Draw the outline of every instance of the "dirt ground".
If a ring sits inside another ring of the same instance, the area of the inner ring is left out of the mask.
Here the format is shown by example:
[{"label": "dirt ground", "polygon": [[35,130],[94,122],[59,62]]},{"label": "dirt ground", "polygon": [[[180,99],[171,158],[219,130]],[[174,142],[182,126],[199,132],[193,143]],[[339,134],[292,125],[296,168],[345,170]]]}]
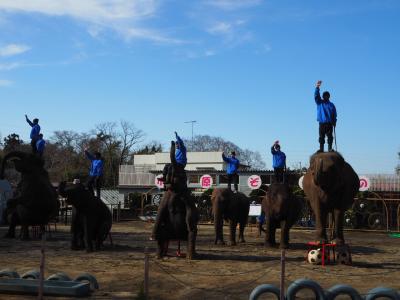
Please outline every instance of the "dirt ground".
[{"label": "dirt ground", "polygon": [[[104,250],[92,253],[81,251],[71,251],[69,247],[69,228],[65,226],[58,226],[58,230],[46,241],[46,277],[58,272],[64,272],[73,278],[82,273],[88,272],[99,280],[100,289],[91,295],[90,299],[135,299],[143,281],[144,267],[144,248],[148,247],[151,253],[150,262],[150,299],[248,299],[251,292],[258,285],[267,283],[279,286],[280,262],[280,249],[266,249],[263,245],[263,237],[259,237],[255,227],[250,227],[245,230],[246,243],[234,247],[226,246],[213,246],[213,227],[208,225],[200,225],[197,242],[198,259],[191,261],[174,256],[177,246],[175,242],[170,245],[170,257],[160,260],[155,259],[156,243],[149,240],[152,224],[139,221],[115,223],[112,230],[114,248],[107,242]],[[313,231],[294,228],[291,232],[291,249],[287,251],[286,280],[287,286],[296,279],[307,278],[318,281],[323,288],[327,289],[339,283],[351,285],[363,294],[378,286],[383,286],[400,289],[400,239],[392,238],[387,233],[346,231],[345,238],[351,246],[353,262],[352,266],[337,265],[321,266],[311,265],[305,262],[306,242],[313,240]],[[29,270],[39,268],[40,256],[40,240],[34,240],[25,242],[0,238],[0,269],[10,268],[16,270],[20,275]],[[0,295],[0,299],[35,299],[37,297]],[[300,299],[313,299],[311,292],[306,290],[298,293]],[[6,228],[0,227],[0,236],[4,235]],[[228,229],[225,225],[225,236],[227,240]],[[186,253],[186,244],[182,250]]]}]

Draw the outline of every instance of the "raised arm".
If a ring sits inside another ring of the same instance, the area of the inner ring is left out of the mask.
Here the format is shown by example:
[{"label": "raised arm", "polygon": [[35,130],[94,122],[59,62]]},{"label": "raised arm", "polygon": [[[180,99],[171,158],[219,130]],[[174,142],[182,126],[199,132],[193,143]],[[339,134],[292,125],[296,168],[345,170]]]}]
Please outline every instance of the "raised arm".
[{"label": "raised arm", "polygon": [[180,148],[183,149],[185,146],[183,141],[179,136],[176,131],[175,134],[177,142],[178,143]]},{"label": "raised arm", "polygon": [[223,160],[227,163],[231,163],[230,162],[229,158],[225,156],[224,152],[223,151],[222,156]]},{"label": "raised arm", "polygon": [[89,151],[85,149],[84,152],[86,156],[89,160],[93,161],[95,158]]},{"label": "raised arm", "polygon": [[170,159],[172,164],[175,165],[177,164],[175,156],[175,147],[176,149],[175,142],[173,141],[171,141],[170,155]]},{"label": "raised arm", "polygon": [[320,90],[319,87],[316,87],[314,96],[316,104],[321,104],[323,102],[320,94]]},{"label": "raised arm", "polygon": [[322,82],[320,79],[318,82],[317,80],[316,88],[315,90],[314,97],[316,104],[319,104],[323,102],[323,101],[320,95],[320,87],[322,83]]},{"label": "raised arm", "polygon": [[27,115],[25,115],[26,120],[28,124],[29,124],[32,128],[34,125],[29,119]]},{"label": "raised arm", "polygon": [[275,145],[276,144],[272,145],[271,149],[271,153],[274,155],[278,152],[275,150]]}]

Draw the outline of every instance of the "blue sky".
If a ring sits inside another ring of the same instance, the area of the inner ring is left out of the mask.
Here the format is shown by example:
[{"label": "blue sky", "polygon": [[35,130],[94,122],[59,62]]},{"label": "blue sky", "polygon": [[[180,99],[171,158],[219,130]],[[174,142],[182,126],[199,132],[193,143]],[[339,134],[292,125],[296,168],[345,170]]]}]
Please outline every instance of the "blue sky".
[{"label": "blue sky", "polygon": [[276,139],[280,140],[289,166],[308,164],[308,158],[318,147],[318,126],[313,96],[315,81],[323,80],[322,90],[329,90],[338,111],[337,139],[338,149],[359,173],[393,173],[398,162],[397,153],[400,149],[400,98],[397,90],[400,85],[400,2],[395,0],[357,1],[200,0],[196,1],[152,0],[85,0],[54,1],[50,0],[1,0],[0,5],[0,97],[1,105],[0,131],[3,136],[16,131],[27,141],[29,130],[23,116],[39,117],[44,135],[49,136],[55,130],[87,131],[100,122],[124,119],[132,122],[146,133],[146,140],[158,140],[167,145],[176,129],[182,136],[191,137],[191,126],[184,121],[197,120],[194,133],[219,136],[232,141],[242,147],[260,151],[270,169],[271,163],[270,146]]}]

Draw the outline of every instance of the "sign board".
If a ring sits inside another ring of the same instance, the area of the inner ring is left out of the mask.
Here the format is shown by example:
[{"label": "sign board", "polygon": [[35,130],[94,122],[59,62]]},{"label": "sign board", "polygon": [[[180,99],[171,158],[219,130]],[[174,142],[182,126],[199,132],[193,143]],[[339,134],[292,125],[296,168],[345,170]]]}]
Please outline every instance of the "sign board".
[{"label": "sign board", "polygon": [[262,181],[259,175],[251,175],[248,179],[247,183],[249,188],[253,190],[258,189],[261,187],[262,183]]},{"label": "sign board", "polygon": [[205,175],[203,175],[200,179],[200,184],[202,188],[207,189],[211,188],[213,184],[213,180],[211,176],[207,174]]},{"label": "sign board", "polygon": [[163,189],[164,187],[164,181],[161,179],[163,179],[163,175],[161,173],[159,176],[158,174],[155,178],[155,184],[159,189]]},{"label": "sign board", "polygon": [[303,190],[303,184],[304,174],[301,178],[300,176],[298,183],[299,187]]},{"label": "sign board", "polygon": [[259,204],[252,204],[250,205],[249,216],[260,216],[261,214],[261,205]]},{"label": "sign board", "polygon": [[359,177],[360,183],[359,191],[363,191],[361,192],[367,191],[370,187],[371,186],[369,178],[364,176],[361,176]]}]

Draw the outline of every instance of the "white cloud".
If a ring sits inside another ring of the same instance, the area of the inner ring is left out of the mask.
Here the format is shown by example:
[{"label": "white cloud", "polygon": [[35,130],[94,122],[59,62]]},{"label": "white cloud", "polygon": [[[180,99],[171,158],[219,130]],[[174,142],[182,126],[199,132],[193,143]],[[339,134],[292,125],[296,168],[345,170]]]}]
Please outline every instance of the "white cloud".
[{"label": "white cloud", "polygon": [[16,55],[21,54],[31,49],[27,46],[26,45],[10,44],[2,47],[0,47],[0,57],[12,56]]},{"label": "white cloud", "polygon": [[20,67],[21,65],[21,64],[17,62],[12,62],[14,63],[8,63],[0,64],[0,71],[7,71],[15,69]]},{"label": "white cloud", "polygon": [[256,6],[262,3],[262,0],[205,0],[205,4],[216,7],[220,9],[227,10],[233,10],[242,9],[244,8]]},{"label": "white cloud", "polygon": [[216,55],[216,52],[212,50],[206,50],[205,52],[205,56],[208,57]]},{"label": "white cloud", "polygon": [[232,30],[232,24],[225,22],[218,22],[207,28],[207,32],[211,33],[212,34],[227,34],[231,32]]},{"label": "white cloud", "polygon": [[217,22],[208,27],[208,28],[205,30],[211,34],[231,35],[237,28],[247,23],[243,20],[237,20],[233,22]]},{"label": "white cloud", "polygon": [[6,87],[12,85],[13,83],[12,81],[3,79],[0,79],[0,87]]},{"label": "white cloud", "polygon": [[35,13],[58,17],[63,16],[72,18],[85,23],[88,25],[88,32],[91,36],[96,37],[105,29],[110,29],[120,34],[126,39],[145,39],[161,43],[176,43],[177,40],[164,35],[157,30],[148,28],[140,23],[156,15],[159,5],[159,0],[66,0],[62,1],[50,0],[0,0],[0,11],[10,12]]}]

